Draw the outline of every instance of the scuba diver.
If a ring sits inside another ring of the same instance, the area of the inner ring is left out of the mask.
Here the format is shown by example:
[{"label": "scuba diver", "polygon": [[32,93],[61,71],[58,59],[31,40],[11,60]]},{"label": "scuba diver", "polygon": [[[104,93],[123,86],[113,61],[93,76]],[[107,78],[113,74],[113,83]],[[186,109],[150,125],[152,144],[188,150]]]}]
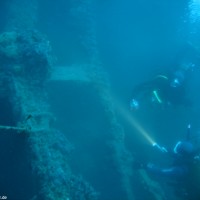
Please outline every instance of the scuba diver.
[{"label": "scuba diver", "polygon": [[198,53],[197,55],[197,50],[195,49],[189,43],[182,51],[177,57],[178,62],[175,63],[175,66],[179,66],[173,69],[168,71],[167,73],[161,74],[156,75],[153,79],[140,84],[134,87],[131,98],[130,103],[130,110],[137,110],[144,105],[149,104],[155,106],[159,106],[163,108],[170,106],[179,106],[177,105],[191,106],[192,104],[191,100],[188,98],[187,89],[188,84],[188,80],[193,71],[200,65],[200,58]]},{"label": "scuba diver", "polygon": [[161,152],[166,153],[168,153],[174,159],[173,166],[168,168],[160,168],[155,166],[154,164],[150,163],[147,164],[147,171],[148,171],[153,174],[158,175],[172,177],[181,177],[189,173],[189,169],[190,165],[194,162],[200,161],[199,149],[195,149],[189,138],[190,133],[190,125],[188,125],[188,133],[185,141],[178,141],[171,152],[164,147],[162,147],[156,143],[153,144],[154,147],[158,148]]},{"label": "scuba diver", "polygon": [[174,187],[175,190],[177,195],[185,197],[188,200],[195,200],[199,199],[200,195],[200,148],[195,149],[192,143],[191,144],[190,131],[191,126],[189,125],[188,124],[187,131],[187,135],[185,140],[183,141],[178,141],[172,151],[167,150],[166,148],[162,147],[156,143],[153,144],[154,148],[155,147],[162,152],[171,155],[174,161],[170,167],[165,167],[163,168],[158,166],[151,163],[148,163],[145,167],[145,168],[149,175],[153,176],[155,178],[168,177],[172,181],[174,181],[174,185],[178,187]]},{"label": "scuba diver", "polygon": [[186,74],[188,69],[186,70],[182,69],[178,69],[172,73],[164,74],[160,74],[156,76],[151,80],[143,83],[135,87],[132,93],[132,97],[130,102],[130,106],[131,110],[135,110],[139,109],[141,103],[142,104],[149,103],[153,105],[159,105],[163,107],[164,107],[172,105],[176,106],[179,105],[190,105],[191,103],[187,96],[186,85],[187,87],[187,79]]}]

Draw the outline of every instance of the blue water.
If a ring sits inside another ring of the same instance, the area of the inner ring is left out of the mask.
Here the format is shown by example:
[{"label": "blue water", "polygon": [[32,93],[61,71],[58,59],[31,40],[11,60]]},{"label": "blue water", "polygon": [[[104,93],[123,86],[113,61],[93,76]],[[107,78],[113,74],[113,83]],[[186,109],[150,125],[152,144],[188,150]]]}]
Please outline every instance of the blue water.
[{"label": "blue water", "polygon": [[[56,58],[54,65],[67,67],[91,63],[96,54],[110,86],[109,91],[111,101],[116,107],[121,106],[128,109],[132,91],[136,85],[148,80],[156,74],[174,67],[184,45],[190,43],[199,53],[199,60],[188,86],[188,94],[192,100],[192,107],[172,107],[165,109],[147,107],[129,115],[135,118],[153,140],[168,148],[173,148],[177,141],[185,138],[187,124],[192,123],[192,135],[198,139],[193,140],[195,147],[199,147],[200,93],[200,20],[200,5],[199,1],[179,0],[170,0],[166,1],[154,0],[121,0],[71,1],[59,0],[55,1],[41,0],[37,4],[37,8],[34,14],[37,21],[34,27],[48,38],[52,47],[52,51]],[[129,176],[130,184],[129,189],[121,177],[128,174],[128,168],[118,168],[124,163],[116,163],[116,151],[111,144],[116,130],[111,129],[111,117],[102,103],[95,84],[69,81],[66,85],[60,81],[48,84],[47,91],[49,96],[48,101],[50,109],[57,119],[53,125],[64,134],[74,147],[70,156],[66,155],[66,161],[69,165],[73,174],[83,177],[99,194],[99,199],[106,200],[132,200],[127,194],[128,189],[133,193],[134,199],[155,200],[155,196],[141,180],[138,171],[132,168],[133,174]],[[37,200],[32,198],[40,190],[38,181],[33,178],[29,155],[26,142],[23,138],[1,135],[0,160],[4,164],[0,165],[0,189],[0,195],[7,195],[9,200]],[[127,116],[123,116],[116,108],[116,119],[122,128],[124,135],[123,146],[118,146],[119,152],[123,152],[124,148],[128,153],[121,159],[126,163],[129,157],[141,163],[154,162],[159,165],[167,165],[171,163],[170,158],[163,156],[155,151],[152,146],[140,132],[127,120]],[[1,97],[1,106],[0,125],[14,125],[14,114],[10,108],[12,103]],[[10,7],[13,2],[7,3],[1,2],[0,3],[0,28],[1,34],[5,31],[10,19]],[[177,196],[173,192],[181,186],[166,184],[165,179],[157,180],[166,195],[166,199],[175,200]],[[180,199],[186,199],[185,191],[181,191],[183,195]],[[192,197],[187,200],[196,200],[200,197]],[[188,188],[190,193],[194,188]],[[154,192],[160,194],[159,190]]]}]

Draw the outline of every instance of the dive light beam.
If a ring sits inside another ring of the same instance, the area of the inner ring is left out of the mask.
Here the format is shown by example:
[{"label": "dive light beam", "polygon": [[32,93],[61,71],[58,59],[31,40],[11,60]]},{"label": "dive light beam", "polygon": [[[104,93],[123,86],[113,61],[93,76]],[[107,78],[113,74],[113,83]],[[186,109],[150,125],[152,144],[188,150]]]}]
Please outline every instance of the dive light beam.
[{"label": "dive light beam", "polygon": [[118,109],[125,120],[134,128],[150,143],[153,145],[155,144],[155,142],[143,127],[134,119],[129,110],[125,109],[123,106],[118,104]]}]

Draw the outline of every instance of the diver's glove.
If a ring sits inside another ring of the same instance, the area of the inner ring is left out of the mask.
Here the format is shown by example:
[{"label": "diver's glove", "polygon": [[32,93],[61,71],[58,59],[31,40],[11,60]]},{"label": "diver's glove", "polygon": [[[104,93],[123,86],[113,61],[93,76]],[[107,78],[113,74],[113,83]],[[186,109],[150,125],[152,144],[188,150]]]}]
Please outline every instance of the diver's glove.
[{"label": "diver's glove", "polygon": [[153,143],[153,147],[154,147],[158,148],[161,152],[166,153],[168,152],[166,148],[164,147],[162,147],[156,143]]},{"label": "diver's glove", "polygon": [[130,102],[130,109],[133,110],[138,110],[139,108],[139,103],[136,99],[132,99]]}]

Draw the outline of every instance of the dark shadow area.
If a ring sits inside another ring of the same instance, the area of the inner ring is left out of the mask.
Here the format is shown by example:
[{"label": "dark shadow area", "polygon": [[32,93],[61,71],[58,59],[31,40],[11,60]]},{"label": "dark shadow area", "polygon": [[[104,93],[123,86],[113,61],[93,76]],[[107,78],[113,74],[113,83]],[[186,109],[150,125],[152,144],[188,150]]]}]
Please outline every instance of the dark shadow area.
[{"label": "dark shadow area", "polygon": [[[30,199],[36,194],[37,190],[37,182],[36,178],[32,172],[31,167],[30,161],[29,148],[27,145],[27,139],[28,135],[25,133],[21,133],[14,131],[1,129],[0,132],[0,172],[1,170],[0,177],[0,190],[1,196],[7,196],[7,199],[17,200],[21,200]],[[15,126],[13,116],[12,107],[8,100],[1,98],[0,103],[0,108],[1,112],[0,119],[0,125],[3,126],[3,125],[10,126]]]}]

